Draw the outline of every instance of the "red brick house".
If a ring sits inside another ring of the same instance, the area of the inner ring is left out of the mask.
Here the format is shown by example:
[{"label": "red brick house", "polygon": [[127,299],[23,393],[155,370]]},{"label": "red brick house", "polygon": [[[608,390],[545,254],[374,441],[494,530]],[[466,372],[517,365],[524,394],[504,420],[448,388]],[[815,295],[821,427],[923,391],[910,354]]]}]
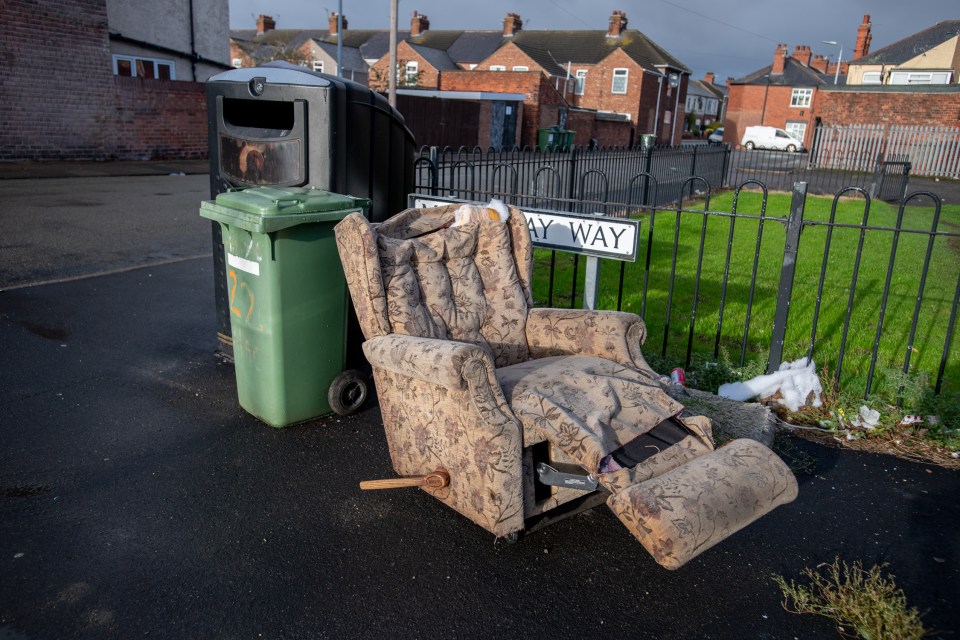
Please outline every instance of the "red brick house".
[{"label": "red brick house", "polygon": [[738,145],[747,126],[761,125],[776,127],[785,130],[808,146],[812,137],[817,90],[832,81],[832,77],[809,66],[811,54],[809,47],[797,46],[793,56],[787,56],[787,46],[781,43],[775,50],[773,64],[731,82],[724,136],[725,141]]},{"label": "red brick house", "polygon": [[[460,67],[456,64],[445,50],[415,44],[409,41],[404,41],[397,44],[397,87],[409,88],[432,89],[439,89],[441,73],[447,71],[459,71]],[[370,67],[369,87],[378,91],[386,91],[389,83],[389,57],[385,56]]]},{"label": "red brick house", "polygon": [[[757,125],[777,127],[785,130],[809,147],[812,141],[819,90],[844,81],[848,63],[842,62],[830,64],[824,55],[814,55],[809,46],[799,44],[789,56],[787,44],[780,44],[775,48],[772,64],[731,82],[725,123],[724,140],[735,145],[740,142],[746,127]],[[859,27],[853,58],[867,56],[871,40],[869,16],[864,16],[863,22]]]},{"label": "red brick house", "polygon": [[572,107],[579,107],[628,118],[634,128],[634,141],[639,133],[656,133],[659,143],[679,143],[683,125],[686,89],[690,70],[640,31],[627,29],[628,19],[623,11],[614,11],[610,17],[608,30],[544,31],[522,31],[522,23],[516,14],[509,14],[504,22],[504,38],[511,39],[477,65],[476,69],[503,72],[537,70],[545,74],[551,83]]},{"label": "red brick house", "polygon": [[[639,134],[656,133],[659,143],[679,143],[683,129],[686,92],[690,70],[640,31],[627,28],[627,15],[621,11],[611,13],[607,30],[554,31],[524,31],[521,17],[515,13],[506,14],[501,31],[431,30],[428,17],[414,11],[409,31],[398,32],[399,87],[443,90],[522,93],[526,96],[521,144],[535,144],[537,128],[558,125],[577,131],[575,144],[635,144]],[[324,44],[335,43],[339,37],[332,16],[329,30],[276,30],[272,20],[262,15],[256,31],[231,31],[231,44],[238,66],[248,66],[255,51],[270,50],[297,50],[310,42],[316,66]],[[388,83],[388,35],[386,31],[349,31],[344,20],[343,46],[356,48],[370,66],[369,85],[383,91]],[[462,71],[489,72],[471,79],[458,76]],[[509,79],[510,74],[523,74],[518,79]]]}]

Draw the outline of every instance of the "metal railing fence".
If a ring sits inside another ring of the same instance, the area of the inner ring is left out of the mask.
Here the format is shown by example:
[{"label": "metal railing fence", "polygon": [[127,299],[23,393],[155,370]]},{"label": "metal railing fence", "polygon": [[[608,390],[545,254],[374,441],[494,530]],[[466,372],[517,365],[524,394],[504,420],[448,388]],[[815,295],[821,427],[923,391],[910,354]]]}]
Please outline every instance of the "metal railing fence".
[{"label": "metal railing fence", "polygon": [[[749,359],[765,359],[771,372],[786,358],[809,356],[829,364],[835,381],[862,383],[865,397],[877,388],[879,370],[927,371],[937,394],[945,385],[960,387],[960,359],[953,341],[960,295],[960,264],[955,250],[960,241],[959,227],[943,223],[939,198],[930,192],[912,193],[894,206],[876,202],[862,185],[840,188],[833,196],[827,213],[824,202],[807,203],[808,185],[801,181],[792,184],[789,204],[779,195],[773,212],[771,188],[761,180],[743,180],[733,191],[728,211],[710,208],[730,168],[728,148],[714,145],[686,150],[622,149],[565,154],[526,150],[503,152],[427,150],[418,161],[417,193],[485,201],[495,196],[513,205],[641,219],[639,260],[603,268],[599,308],[634,311],[646,320],[652,338],[646,347],[689,366],[693,358],[717,360],[722,351],[735,354],[741,367]],[[581,257],[538,249],[535,266],[537,304],[576,307],[583,288]],[[712,173],[710,178],[687,173],[701,167]],[[915,209],[922,200],[932,205]]]}]

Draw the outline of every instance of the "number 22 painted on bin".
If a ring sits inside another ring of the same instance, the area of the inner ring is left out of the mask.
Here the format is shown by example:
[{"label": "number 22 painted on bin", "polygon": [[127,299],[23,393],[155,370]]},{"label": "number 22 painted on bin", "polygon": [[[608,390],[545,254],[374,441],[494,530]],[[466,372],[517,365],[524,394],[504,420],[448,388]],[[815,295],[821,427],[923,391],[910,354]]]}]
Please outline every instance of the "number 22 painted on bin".
[{"label": "number 22 painted on bin", "polygon": [[[239,308],[235,306],[236,294],[238,286],[238,279],[235,270],[229,269],[228,276],[233,282],[230,291],[230,299],[229,303],[231,312],[239,318],[244,317]],[[250,290],[246,283],[239,283],[239,287],[247,293],[249,300],[249,307],[247,311],[245,319],[249,321],[253,311],[255,302],[253,294]]]}]

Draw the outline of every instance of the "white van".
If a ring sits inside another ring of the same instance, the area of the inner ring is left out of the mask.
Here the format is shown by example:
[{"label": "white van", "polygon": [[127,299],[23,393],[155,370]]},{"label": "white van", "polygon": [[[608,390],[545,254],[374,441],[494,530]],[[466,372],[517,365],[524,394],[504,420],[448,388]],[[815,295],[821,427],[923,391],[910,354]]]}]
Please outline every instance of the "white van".
[{"label": "white van", "polygon": [[784,150],[789,152],[804,151],[804,146],[801,142],[782,129],[768,126],[747,126],[740,144],[747,149],[759,148],[763,149]]}]

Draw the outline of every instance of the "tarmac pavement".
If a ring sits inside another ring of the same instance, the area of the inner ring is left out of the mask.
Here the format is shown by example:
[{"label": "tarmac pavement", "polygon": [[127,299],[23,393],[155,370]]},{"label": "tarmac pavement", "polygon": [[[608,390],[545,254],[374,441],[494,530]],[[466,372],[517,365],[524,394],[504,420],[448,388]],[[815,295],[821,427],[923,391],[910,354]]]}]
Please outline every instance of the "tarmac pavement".
[{"label": "tarmac pavement", "polygon": [[[237,403],[232,367],[216,359],[212,261],[191,247],[209,244],[209,226],[185,224],[181,253],[167,247],[147,264],[119,254],[96,268],[57,266],[0,293],[0,598],[0,639],[137,637],[182,638],[504,637],[765,638],[838,638],[831,621],[784,612],[773,574],[799,579],[802,569],[835,559],[887,564],[910,604],[927,611],[926,624],[941,632],[960,631],[960,504],[960,473],[885,456],[842,451],[787,437],[780,448],[798,469],[800,496],[673,573],[659,567],[604,506],[507,545],[416,489],[361,493],[358,481],[393,475],[375,398],[354,417],[322,419],[286,429],[271,429],[245,413]],[[116,235],[106,223],[102,236],[118,246],[151,244],[150,233],[137,224]],[[146,177],[128,178],[124,193],[149,193],[155,186]],[[0,182],[0,220],[9,214],[10,183]],[[77,217],[97,218],[100,206],[73,209]],[[195,215],[202,195],[182,211],[184,221]],[[182,213],[156,208],[154,215],[170,216]]]}]

